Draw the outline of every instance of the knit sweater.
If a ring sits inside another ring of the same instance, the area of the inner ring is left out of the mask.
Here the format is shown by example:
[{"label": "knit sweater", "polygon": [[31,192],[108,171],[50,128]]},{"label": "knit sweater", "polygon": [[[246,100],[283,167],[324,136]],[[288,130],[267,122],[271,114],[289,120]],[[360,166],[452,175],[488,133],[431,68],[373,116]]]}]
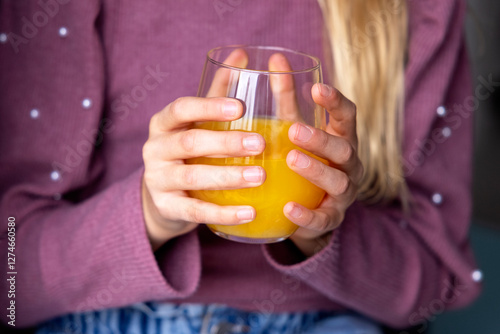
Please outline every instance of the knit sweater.
[{"label": "knit sweater", "polygon": [[[7,0],[0,3],[0,136],[1,244],[1,309],[9,306],[7,274],[7,217],[15,218],[15,301],[17,326],[29,326],[62,314],[102,308],[119,307],[142,301],[220,303],[247,310],[274,312],[317,310],[354,310],[395,328],[414,325],[442,309],[459,307],[470,303],[479,293],[478,275],[467,239],[471,206],[470,192],[471,156],[471,117],[474,104],[462,31],[466,2],[458,0],[429,0],[409,1],[410,16],[408,58],[405,73],[405,103],[403,152],[402,161],[412,200],[411,211],[406,216],[398,206],[370,206],[356,201],[347,211],[343,223],[326,246],[307,259],[289,242],[273,245],[250,245],[228,241],[213,235],[204,226],[170,241],[153,253],[146,232],[141,204],[142,148],[148,136],[148,124],[152,115],[180,96],[195,96],[207,49],[230,44],[276,45],[298,50],[324,58],[324,30],[321,12],[315,0],[204,1],[200,0],[169,1],[149,0],[23,1]],[[374,21],[382,19],[384,13],[372,13]]]}]

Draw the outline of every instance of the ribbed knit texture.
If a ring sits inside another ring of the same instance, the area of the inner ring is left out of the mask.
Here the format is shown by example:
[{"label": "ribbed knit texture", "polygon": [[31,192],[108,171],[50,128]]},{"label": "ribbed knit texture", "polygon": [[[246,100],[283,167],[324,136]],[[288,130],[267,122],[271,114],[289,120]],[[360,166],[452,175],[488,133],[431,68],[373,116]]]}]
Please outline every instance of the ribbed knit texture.
[{"label": "ribbed knit texture", "polygon": [[[63,314],[85,310],[122,306],[145,300],[185,302],[220,303],[249,310],[266,311],[335,310],[352,309],[392,326],[407,327],[424,318],[418,314],[420,307],[430,308],[436,300],[448,308],[465,305],[477,296],[480,286],[470,278],[475,266],[467,241],[470,207],[471,117],[453,111],[454,105],[463,105],[471,92],[462,34],[465,5],[460,0],[410,1],[410,41],[406,77],[406,103],[403,159],[413,200],[411,215],[405,217],[398,208],[369,207],[357,202],[348,211],[344,222],[324,249],[305,261],[289,242],[265,246],[238,244],[216,237],[204,227],[171,241],[153,255],[146,235],[141,206],[140,185],[143,168],[141,149],[147,138],[149,117],[180,96],[195,96],[207,49],[222,45],[233,44],[278,45],[323,57],[323,30],[321,14],[315,0],[195,1],[128,0],[49,2],[58,9],[42,26],[39,13],[45,10],[36,2],[8,0],[0,2],[0,32],[10,33],[8,42],[0,44],[0,178],[2,231],[6,230],[6,217],[13,216],[17,221],[16,242],[16,324],[27,326]],[[5,278],[7,239],[0,239],[0,291],[6,291]],[[451,129],[451,138],[433,139],[444,127]],[[435,111],[441,104],[449,107],[448,116],[439,118]],[[431,153],[424,153],[421,146],[430,140],[434,145]],[[441,193],[443,200],[439,206],[431,201],[433,193]],[[1,308],[7,308],[6,292],[0,293]],[[59,27],[67,27],[67,36],[59,36]],[[25,22],[35,22],[36,34]],[[448,298],[454,288],[457,298]]]}]

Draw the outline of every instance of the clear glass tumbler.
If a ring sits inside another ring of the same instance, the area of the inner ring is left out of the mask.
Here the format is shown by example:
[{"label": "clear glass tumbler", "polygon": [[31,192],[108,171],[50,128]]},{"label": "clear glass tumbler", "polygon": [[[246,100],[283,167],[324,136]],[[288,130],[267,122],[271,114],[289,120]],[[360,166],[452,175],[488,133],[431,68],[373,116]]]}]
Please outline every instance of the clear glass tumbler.
[{"label": "clear glass tumbler", "polygon": [[[218,225],[208,225],[212,232],[224,238],[245,243],[269,243],[281,241],[293,234],[298,227],[287,219],[282,210],[287,202],[293,201],[311,209],[316,208],[324,197],[325,192],[294,172],[287,166],[286,157],[291,150],[299,148],[291,143],[288,136],[288,130],[293,123],[301,122],[324,130],[326,122],[324,109],[314,103],[310,90],[314,84],[322,82],[321,65],[318,58],[292,50],[276,47],[250,46],[228,46],[213,49],[208,52],[198,92],[199,97],[229,97],[238,99],[245,104],[245,113],[240,119],[230,122],[207,122],[195,124],[196,128],[218,131],[242,131],[261,133],[266,142],[265,152],[257,156],[222,158],[214,158],[202,157],[188,160],[187,163],[194,164],[214,165],[261,166],[265,169],[267,176],[266,181],[259,187],[231,190],[202,190],[190,191],[190,196],[220,205],[252,205],[256,210],[256,218],[251,223],[230,226]],[[306,154],[313,155],[301,149]]]}]

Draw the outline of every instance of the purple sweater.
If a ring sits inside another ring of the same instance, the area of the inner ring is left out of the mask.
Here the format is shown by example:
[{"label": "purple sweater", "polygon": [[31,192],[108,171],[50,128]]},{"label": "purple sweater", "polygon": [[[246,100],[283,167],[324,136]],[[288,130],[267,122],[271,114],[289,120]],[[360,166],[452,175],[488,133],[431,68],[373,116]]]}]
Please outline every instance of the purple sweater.
[{"label": "purple sweater", "polygon": [[34,1],[5,0],[0,3],[0,118],[1,257],[1,310],[7,307],[6,283],[7,217],[16,217],[16,326],[28,326],[65,313],[127,305],[147,300],[226,304],[243,309],[263,311],[343,310],[352,309],[389,325],[405,327],[423,320],[430,312],[467,305],[478,295],[480,288],[467,238],[470,211],[471,133],[471,92],[462,31],[465,8],[463,0],[422,0],[410,2],[410,41],[406,77],[406,100],[403,163],[413,199],[412,214],[405,216],[398,207],[367,206],[357,202],[346,212],[346,219],[323,250],[305,260],[290,243],[264,246],[242,244],[219,239],[203,227],[171,241],[154,253],[147,239],[141,206],[140,185],[143,168],[141,149],[147,138],[149,118],[177,97],[195,95],[206,51],[215,46],[231,44],[280,45],[322,57],[322,18],[315,0],[195,1],[124,0],[48,1],[46,6]]}]

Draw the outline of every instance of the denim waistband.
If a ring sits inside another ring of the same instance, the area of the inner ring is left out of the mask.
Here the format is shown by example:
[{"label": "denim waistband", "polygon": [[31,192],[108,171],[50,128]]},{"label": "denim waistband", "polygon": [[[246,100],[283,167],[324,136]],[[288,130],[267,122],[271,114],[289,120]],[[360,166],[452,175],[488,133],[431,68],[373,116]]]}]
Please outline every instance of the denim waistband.
[{"label": "denim waistband", "polygon": [[329,333],[352,334],[382,334],[380,327],[370,320],[354,313],[308,312],[280,313],[265,313],[244,311],[218,304],[203,305],[199,304],[179,304],[149,302],[135,304],[128,307],[101,310],[67,315],[50,321],[44,324],[37,330],[36,334],[99,334],[103,333],[116,334],[154,334],[158,333],[167,334],[259,334],[325,334]]}]

